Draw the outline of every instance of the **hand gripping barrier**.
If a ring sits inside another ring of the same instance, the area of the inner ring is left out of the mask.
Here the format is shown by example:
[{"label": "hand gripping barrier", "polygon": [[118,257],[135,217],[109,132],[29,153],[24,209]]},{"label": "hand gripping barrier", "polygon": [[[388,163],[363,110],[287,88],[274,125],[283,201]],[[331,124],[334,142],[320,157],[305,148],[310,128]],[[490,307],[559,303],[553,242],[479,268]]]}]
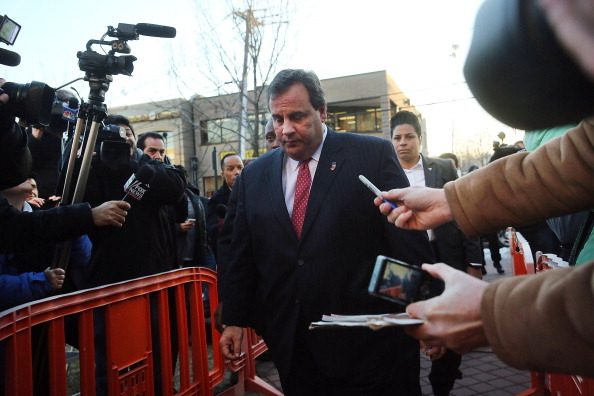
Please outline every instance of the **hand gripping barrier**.
[{"label": "hand gripping barrier", "polygon": [[[80,372],[78,387],[82,395],[95,395],[97,391],[111,395],[212,395],[214,386],[223,381],[225,365],[218,345],[220,335],[216,330],[214,316],[217,301],[216,272],[205,268],[191,267],[129,281],[49,298],[0,312],[0,373],[5,395],[25,396],[34,394],[67,395],[67,368],[66,341],[78,347]],[[267,348],[252,335],[245,338],[250,347],[242,369],[247,380],[260,383],[255,374],[255,357]],[[210,322],[205,319],[204,295],[208,297]],[[103,375],[99,367],[105,367]]]},{"label": "hand gripping barrier", "polygon": [[238,382],[233,386],[220,393],[219,396],[237,396],[244,395],[246,391],[253,392],[257,392],[263,395],[282,396],[284,394],[258,377],[256,371],[255,359],[267,350],[267,348],[263,340],[257,335],[253,329],[248,328],[244,330],[244,336],[241,348],[245,353],[243,357],[237,361],[229,362],[227,366],[231,371],[238,373]]},{"label": "hand gripping barrier", "polygon": [[[547,395],[566,396],[581,396],[594,395],[594,379],[583,378],[579,376],[531,371],[531,388],[521,392],[516,396],[543,396]],[[547,265],[543,265],[540,261],[547,258],[541,254],[536,265],[533,263],[531,250],[529,245],[522,235],[516,232],[513,228],[509,228],[508,231],[510,235],[510,247],[512,254],[514,269],[514,275],[518,275],[533,274],[543,268],[546,270],[553,268]]]}]

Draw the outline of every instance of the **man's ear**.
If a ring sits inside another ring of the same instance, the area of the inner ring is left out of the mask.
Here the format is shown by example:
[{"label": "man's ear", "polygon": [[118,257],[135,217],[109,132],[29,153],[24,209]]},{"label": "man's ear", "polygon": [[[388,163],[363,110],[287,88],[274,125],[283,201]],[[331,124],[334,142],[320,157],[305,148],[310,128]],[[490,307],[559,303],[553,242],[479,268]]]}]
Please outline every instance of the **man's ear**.
[{"label": "man's ear", "polygon": [[318,110],[320,114],[320,118],[321,122],[325,122],[327,118],[327,107],[325,104]]}]

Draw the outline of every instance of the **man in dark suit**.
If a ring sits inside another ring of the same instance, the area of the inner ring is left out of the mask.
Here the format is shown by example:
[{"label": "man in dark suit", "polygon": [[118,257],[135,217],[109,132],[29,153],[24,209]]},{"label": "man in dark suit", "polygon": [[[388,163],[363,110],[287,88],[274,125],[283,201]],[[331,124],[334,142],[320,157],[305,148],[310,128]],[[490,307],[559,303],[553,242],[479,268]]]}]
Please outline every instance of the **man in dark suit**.
[{"label": "man in dark suit", "polygon": [[244,327],[254,327],[267,343],[277,367],[285,395],[420,395],[419,376],[419,346],[396,327],[373,331],[367,328],[342,328],[308,331],[309,323],[320,319],[323,314],[364,314],[402,311],[403,307],[369,296],[367,289],[377,254],[388,255],[416,265],[433,260],[426,233],[392,233],[396,229],[375,213],[371,192],[357,179],[359,174],[365,175],[381,189],[409,185],[389,142],[381,139],[346,133],[336,133],[326,126],[326,104],[319,80],[314,73],[301,70],[282,70],[269,85],[269,106],[282,149],[269,152],[246,168],[233,188],[227,222],[232,222],[233,232],[223,264],[225,271],[222,288],[224,330],[220,342],[225,358],[238,359]]},{"label": "man in dark suit", "polygon": [[214,254],[215,258],[218,258],[218,252],[217,248],[219,235],[227,209],[228,202],[230,198],[232,188],[237,178],[241,173],[244,167],[244,163],[242,159],[238,154],[232,153],[228,153],[222,157],[220,162],[221,168],[221,175],[223,179],[223,184],[212,196],[205,207],[206,211],[206,218],[208,242],[210,248]]},{"label": "man in dark suit", "polygon": [[[421,154],[422,132],[418,118],[414,113],[406,111],[400,111],[391,118],[391,128],[392,142],[401,165],[411,185],[423,187],[442,188],[448,182],[454,180],[458,177],[454,163],[449,159],[445,159],[426,157]],[[479,238],[467,238],[460,230],[454,222],[449,222],[427,232],[437,260],[465,272],[471,267],[471,263],[480,266],[482,261],[482,253]],[[446,348],[423,348],[433,362],[429,378],[435,396],[444,396],[449,395],[456,379],[463,377],[459,369],[462,356]]]}]

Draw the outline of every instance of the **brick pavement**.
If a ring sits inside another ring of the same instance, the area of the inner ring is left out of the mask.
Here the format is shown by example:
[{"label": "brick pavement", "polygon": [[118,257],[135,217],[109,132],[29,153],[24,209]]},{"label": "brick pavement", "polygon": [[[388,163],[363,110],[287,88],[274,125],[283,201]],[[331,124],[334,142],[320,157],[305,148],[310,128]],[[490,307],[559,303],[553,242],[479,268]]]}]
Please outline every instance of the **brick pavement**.
[{"label": "brick pavement", "polygon": [[[524,390],[528,389],[530,384],[530,373],[514,369],[507,366],[502,362],[487,348],[482,348],[463,356],[461,368],[464,377],[457,381],[451,395],[456,396],[485,395],[494,396],[500,396],[515,395]],[[512,270],[510,257],[508,248],[501,248],[502,265],[506,273],[502,275],[498,275],[492,265],[488,249],[485,251],[488,273],[484,278],[487,282],[499,279],[503,276],[511,276]],[[280,390],[280,383],[277,372],[272,362],[258,362],[257,369],[259,376]],[[421,383],[423,396],[432,396],[431,386],[427,377],[430,367],[430,361],[422,355],[421,360]]]}]

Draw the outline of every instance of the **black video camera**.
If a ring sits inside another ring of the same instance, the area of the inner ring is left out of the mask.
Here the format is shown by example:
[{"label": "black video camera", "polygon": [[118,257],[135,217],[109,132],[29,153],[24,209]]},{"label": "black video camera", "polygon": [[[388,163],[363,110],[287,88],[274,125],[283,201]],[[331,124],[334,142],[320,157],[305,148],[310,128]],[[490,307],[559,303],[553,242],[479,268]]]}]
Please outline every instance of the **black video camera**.
[{"label": "black video camera", "polygon": [[112,124],[106,124],[108,125],[101,126],[97,138],[95,145],[95,151],[97,154],[99,160],[108,167],[118,168],[121,165],[129,163],[130,159],[130,146],[126,140],[126,132],[125,128]]},{"label": "black video camera", "polygon": [[21,84],[11,82],[7,82],[2,85],[2,89],[10,97],[9,102],[1,107],[2,111],[26,121],[31,124],[36,124],[48,126],[50,122],[51,113],[55,95],[55,90],[43,82],[33,81],[31,83]]},{"label": "black video camera", "polygon": [[[109,25],[107,31],[103,37],[108,36],[117,38],[111,41],[99,40],[88,40],[85,51],[80,51],[76,54],[79,60],[79,68],[86,73],[85,80],[89,81],[91,90],[89,97],[89,101],[103,102],[105,98],[105,93],[109,87],[109,84],[112,80],[112,75],[122,74],[131,76],[134,67],[133,62],[138,59],[131,55],[115,56],[116,53],[129,54],[131,50],[126,40],[135,40],[140,35],[169,38],[175,37],[176,33],[176,29],[172,27],[142,23],[134,25],[120,23],[116,29]],[[111,46],[111,50],[104,55],[92,50],[92,45],[107,45]]]},{"label": "black video camera", "polygon": [[[138,59],[131,55],[116,56],[115,53],[129,54],[131,50],[126,40],[134,40],[138,39],[140,35],[169,38],[175,37],[176,33],[175,28],[166,26],[141,23],[136,25],[119,23],[117,28],[108,25],[108,30],[104,35],[116,38],[117,40],[110,41],[100,40],[88,40],[85,52],[78,52],[79,64],[80,70],[90,73],[100,75],[113,75],[122,74],[130,76],[134,68],[133,62]],[[91,49],[94,44],[101,45],[111,45],[111,50],[105,55],[99,54]]]},{"label": "black video camera", "polygon": [[[2,89],[10,98],[8,103],[1,106],[1,110],[4,116],[17,117],[32,124],[37,124],[45,126],[49,125],[53,100],[54,100],[55,90],[44,83],[36,81],[30,83],[22,84],[7,82],[2,85]],[[0,17],[0,42],[10,45],[13,45],[21,29],[20,25],[6,15]],[[9,66],[17,66],[20,62],[20,56],[16,52],[0,49],[0,63]]]}]

